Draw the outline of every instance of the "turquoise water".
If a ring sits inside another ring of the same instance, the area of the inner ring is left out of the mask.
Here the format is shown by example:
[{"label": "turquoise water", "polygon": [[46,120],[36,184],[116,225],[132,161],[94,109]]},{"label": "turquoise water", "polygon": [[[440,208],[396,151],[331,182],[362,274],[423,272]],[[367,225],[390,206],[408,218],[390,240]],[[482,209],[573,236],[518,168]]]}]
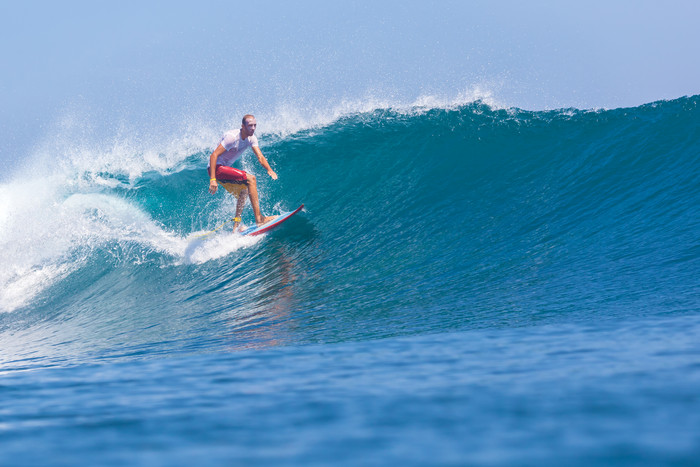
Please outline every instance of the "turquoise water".
[{"label": "turquoise water", "polygon": [[[136,151],[82,165],[81,155],[68,156],[29,198],[18,181],[1,186],[0,359],[0,463],[184,465],[194,462],[259,464],[554,465],[695,464],[700,457],[700,289],[697,277],[700,270],[700,115],[697,96],[625,109],[586,111],[571,109],[541,112],[493,108],[481,102],[446,108],[381,109],[350,115],[294,132],[261,134],[262,149],[280,178],[272,182],[250,158],[243,165],[258,176],[265,214],[289,210],[303,202],[307,208],[269,235],[250,239],[226,232],[201,242],[193,237],[232,217],[234,202],[222,193],[210,197],[202,171],[211,146],[143,164],[150,156]],[[248,207],[243,222],[253,221]]]}]

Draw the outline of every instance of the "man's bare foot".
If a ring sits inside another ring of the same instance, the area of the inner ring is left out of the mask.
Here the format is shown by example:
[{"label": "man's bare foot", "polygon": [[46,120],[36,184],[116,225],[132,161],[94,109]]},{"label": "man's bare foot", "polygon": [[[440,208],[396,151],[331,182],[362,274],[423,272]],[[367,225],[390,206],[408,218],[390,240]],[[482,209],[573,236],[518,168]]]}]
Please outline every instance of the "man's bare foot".
[{"label": "man's bare foot", "polygon": [[263,222],[257,222],[257,226],[259,227],[273,220],[279,216],[264,216],[263,219],[264,219]]}]

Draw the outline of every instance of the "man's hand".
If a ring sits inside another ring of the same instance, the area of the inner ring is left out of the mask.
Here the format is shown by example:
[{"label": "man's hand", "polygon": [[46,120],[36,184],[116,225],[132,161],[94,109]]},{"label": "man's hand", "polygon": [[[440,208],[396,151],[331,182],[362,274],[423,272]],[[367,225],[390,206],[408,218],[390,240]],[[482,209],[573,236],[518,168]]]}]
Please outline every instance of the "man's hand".
[{"label": "man's hand", "polygon": [[216,180],[210,180],[209,191],[211,195],[215,194],[218,188],[218,185]]},{"label": "man's hand", "polygon": [[273,180],[277,180],[278,178],[277,174],[271,169],[269,171],[268,169],[268,174]]}]

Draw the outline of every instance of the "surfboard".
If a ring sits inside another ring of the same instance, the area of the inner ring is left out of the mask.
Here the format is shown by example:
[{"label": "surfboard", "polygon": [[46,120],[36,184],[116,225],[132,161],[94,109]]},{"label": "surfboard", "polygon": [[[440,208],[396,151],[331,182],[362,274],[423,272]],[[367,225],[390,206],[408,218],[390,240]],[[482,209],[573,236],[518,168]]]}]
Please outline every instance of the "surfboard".
[{"label": "surfboard", "polygon": [[267,232],[277,227],[297,213],[305,206],[302,204],[296,209],[292,211],[284,212],[279,215],[272,220],[266,223],[261,226],[253,226],[249,227],[241,232],[241,235],[246,236],[253,236],[262,234]]}]

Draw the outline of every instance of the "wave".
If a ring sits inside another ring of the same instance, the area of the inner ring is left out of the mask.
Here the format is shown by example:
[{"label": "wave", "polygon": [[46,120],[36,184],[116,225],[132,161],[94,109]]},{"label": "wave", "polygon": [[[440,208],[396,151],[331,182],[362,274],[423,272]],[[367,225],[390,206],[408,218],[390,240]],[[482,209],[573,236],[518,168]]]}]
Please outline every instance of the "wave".
[{"label": "wave", "polygon": [[[438,332],[467,327],[514,326],[532,323],[645,314],[684,313],[698,308],[694,276],[699,258],[698,96],[625,109],[529,111],[501,107],[466,97],[463,102],[435,105],[379,106],[370,101],[364,109],[342,111],[294,126],[295,116],[282,112],[262,137],[263,150],[281,179],[269,181],[252,160],[244,160],[243,167],[258,175],[264,212],[287,210],[303,202],[308,209],[281,232],[261,239],[245,240],[226,232],[204,242],[192,242],[195,235],[231,218],[235,206],[230,196],[207,194],[203,167],[217,137],[213,131],[197,131],[156,150],[145,150],[127,141],[94,152],[87,145],[70,147],[39,185],[15,180],[0,186],[1,311],[44,319],[48,316],[109,316],[118,312],[132,328],[149,314],[187,307],[186,316],[210,316],[211,310],[226,310],[243,323],[261,310],[275,308],[298,323],[294,342],[357,339],[407,333]],[[248,207],[243,221],[252,222]]]}]

